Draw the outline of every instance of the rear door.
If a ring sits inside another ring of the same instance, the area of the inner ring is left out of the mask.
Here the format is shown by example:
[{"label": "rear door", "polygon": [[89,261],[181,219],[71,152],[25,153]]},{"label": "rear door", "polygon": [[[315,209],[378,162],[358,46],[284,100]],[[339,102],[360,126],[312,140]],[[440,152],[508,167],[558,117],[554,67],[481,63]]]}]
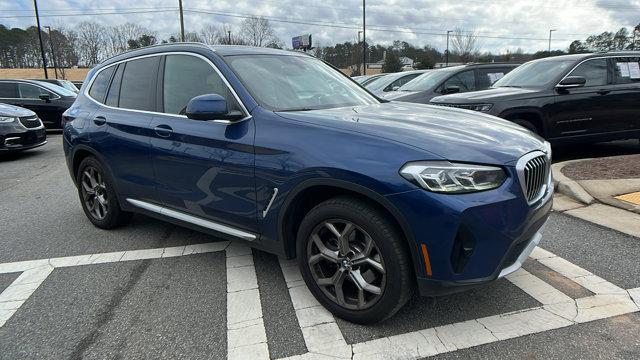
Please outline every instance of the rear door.
[{"label": "rear door", "polygon": [[614,82],[611,95],[612,98],[611,109],[615,114],[615,118],[620,122],[620,129],[627,130],[636,130],[640,129],[640,57],[616,57],[611,59],[611,64],[614,76]]},{"label": "rear door", "polygon": [[[152,155],[159,195],[166,207],[198,217],[255,233],[257,228],[254,168],[254,121],[233,93],[223,77],[209,60],[199,55],[181,53],[166,55],[160,77],[159,111],[163,113],[155,115],[150,127],[155,131],[151,139]],[[183,115],[189,100],[196,96],[213,93],[226,97],[229,110],[240,110],[248,116],[239,122],[192,120]]]},{"label": "rear door", "polygon": [[102,105],[93,115],[91,123],[91,143],[103,156],[113,174],[118,192],[126,198],[158,203],[160,198],[155,190],[155,180],[150,155],[150,125],[155,108],[156,82],[160,56],[152,56],[134,59],[103,69],[95,78],[89,89],[89,96]]},{"label": "rear door", "polygon": [[558,90],[554,104],[549,106],[549,117],[553,125],[551,137],[576,136],[621,130],[620,121],[612,115],[616,112],[610,107],[613,98],[609,62],[606,58],[594,58],[582,62],[566,76],[580,76],[586,78],[586,83],[583,87]]}]

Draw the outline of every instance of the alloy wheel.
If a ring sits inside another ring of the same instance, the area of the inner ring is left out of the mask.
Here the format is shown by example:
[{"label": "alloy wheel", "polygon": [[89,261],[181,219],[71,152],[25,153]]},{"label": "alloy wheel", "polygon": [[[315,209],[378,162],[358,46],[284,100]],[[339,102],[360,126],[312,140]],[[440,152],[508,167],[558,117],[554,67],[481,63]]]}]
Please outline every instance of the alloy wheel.
[{"label": "alloy wheel", "polygon": [[84,204],[91,216],[98,220],[102,220],[107,216],[109,209],[109,203],[104,179],[100,171],[96,168],[92,166],[86,166],[83,172],[81,180],[81,188]]},{"label": "alloy wheel", "polygon": [[384,292],[386,281],[386,272],[384,262],[381,253],[370,235],[356,224],[345,220],[335,219],[326,221],[317,226],[313,231],[307,245],[307,258],[309,267],[314,280],[326,296],[342,307],[353,310],[362,310],[373,306],[380,298]]}]

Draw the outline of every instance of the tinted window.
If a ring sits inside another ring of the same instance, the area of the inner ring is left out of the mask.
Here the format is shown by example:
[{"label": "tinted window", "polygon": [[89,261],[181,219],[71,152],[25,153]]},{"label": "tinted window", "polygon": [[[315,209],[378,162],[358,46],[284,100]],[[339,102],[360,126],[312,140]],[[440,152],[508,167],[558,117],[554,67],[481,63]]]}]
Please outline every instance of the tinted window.
[{"label": "tinted window", "polygon": [[613,58],[614,66],[614,80],[616,84],[640,83],[640,58],[636,57],[627,57],[623,58]]},{"label": "tinted window", "polygon": [[0,98],[18,98],[17,87],[15,83],[4,82],[0,82]]},{"label": "tinted window", "polygon": [[603,58],[604,59],[595,59],[586,61],[581,64],[574,70],[568,76],[580,76],[585,78],[586,82],[585,87],[594,86],[600,86],[608,84],[607,75],[607,60]]},{"label": "tinted window", "polygon": [[170,55],[166,57],[164,72],[163,89],[163,94],[164,112],[174,114],[183,114],[188,102],[194,97],[199,95],[215,93],[225,97],[231,109],[230,97],[228,93],[228,89],[223,81],[214,69],[204,60],[193,56],[185,55]]},{"label": "tinted window", "polygon": [[391,84],[384,89],[384,91],[392,91],[394,87],[398,88],[417,77],[418,76],[422,74],[420,73],[417,73],[409,75],[400,78],[391,83]]},{"label": "tinted window", "polygon": [[469,70],[457,74],[453,76],[445,81],[442,88],[445,89],[452,86],[456,86],[460,88],[460,92],[466,92],[475,90],[475,76],[473,70]]},{"label": "tinted window", "polygon": [[518,67],[511,71],[493,85],[493,87],[524,87],[537,88],[555,85],[559,78],[575,64],[575,60],[560,59],[554,58],[537,60],[526,63]]},{"label": "tinted window", "polygon": [[119,101],[119,107],[123,108],[140,110],[155,111],[155,103],[154,99],[155,91],[155,80],[157,72],[158,57],[150,57],[126,62],[122,79]]},{"label": "tinted window", "polygon": [[40,95],[48,95],[52,98],[57,97],[52,93],[35,85],[23,83],[18,83],[18,87],[20,98],[27,99],[38,99]]},{"label": "tinted window", "polygon": [[103,70],[98,74],[93,82],[89,91],[89,95],[94,99],[102,103],[103,103],[109,83],[115,67],[112,66]]},{"label": "tinted window", "polygon": [[120,64],[117,69],[110,86],[108,92],[106,100],[106,105],[116,107],[118,106],[118,102],[120,90],[120,86],[125,65],[126,64]]},{"label": "tinted window", "polygon": [[478,82],[478,89],[485,89],[489,87],[498,80],[502,78],[511,69],[499,68],[480,68],[477,70]]}]

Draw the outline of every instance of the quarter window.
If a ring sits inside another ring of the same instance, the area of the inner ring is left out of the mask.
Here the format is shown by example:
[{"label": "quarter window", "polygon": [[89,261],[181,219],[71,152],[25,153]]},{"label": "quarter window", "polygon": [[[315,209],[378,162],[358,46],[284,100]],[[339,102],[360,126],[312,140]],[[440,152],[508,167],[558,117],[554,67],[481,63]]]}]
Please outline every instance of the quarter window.
[{"label": "quarter window", "polygon": [[148,57],[127,62],[123,73],[119,99],[119,107],[123,108],[150,111],[155,111],[155,103],[154,99],[155,91],[155,80],[157,72],[157,68],[159,57]]},{"label": "quarter window", "polygon": [[25,99],[38,99],[40,95],[48,95],[52,98],[56,96],[52,93],[35,85],[23,83],[18,83],[18,87],[20,98]]},{"label": "quarter window", "polygon": [[225,83],[215,70],[204,60],[194,56],[186,55],[167,55],[165,63],[163,85],[163,98],[164,112],[172,114],[184,114],[188,102],[194,97],[205,94],[210,94],[214,93],[225,97],[231,109],[233,101],[229,95],[229,91]]},{"label": "quarter window", "polygon": [[89,94],[91,97],[99,102],[104,103],[104,99],[115,67],[111,66],[101,71],[95,78],[93,82],[89,91]]},{"label": "quarter window", "polygon": [[0,98],[18,98],[17,87],[15,83],[5,82],[0,82]]},{"label": "quarter window", "polygon": [[475,90],[475,76],[473,70],[469,70],[457,74],[446,80],[443,86],[443,91],[450,87],[455,86],[459,87],[461,92],[466,92]]},{"label": "quarter window", "polygon": [[616,84],[640,83],[640,58],[636,57],[626,57],[624,58],[614,58],[614,80]]},{"label": "quarter window", "polygon": [[581,64],[574,70],[568,76],[580,76],[586,79],[585,87],[594,86],[600,86],[608,84],[607,73],[607,59],[602,58],[600,59],[595,59],[586,61]]}]

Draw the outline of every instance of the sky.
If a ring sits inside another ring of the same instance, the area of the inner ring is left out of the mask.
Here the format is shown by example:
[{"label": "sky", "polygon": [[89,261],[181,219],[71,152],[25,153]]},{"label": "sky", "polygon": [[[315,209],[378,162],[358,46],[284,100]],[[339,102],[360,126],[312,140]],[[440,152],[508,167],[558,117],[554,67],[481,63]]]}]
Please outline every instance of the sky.
[{"label": "sky", "polygon": [[[406,41],[417,46],[429,45],[441,51],[446,47],[446,32],[457,28],[467,32],[475,32],[478,36],[478,44],[481,50],[497,53],[522,49],[525,53],[548,49],[549,29],[553,29],[551,49],[566,49],[572,40],[583,40],[590,35],[626,27],[630,30],[640,22],[640,0],[379,0],[366,0],[366,29],[367,43],[389,45],[395,40]],[[261,1],[239,0],[230,1],[184,0],[185,31],[198,31],[205,25],[229,25],[232,31],[239,30],[241,22],[248,16],[263,16],[269,19],[278,36],[287,47],[291,47],[291,36],[312,33],[314,43],[325,46],[340,42],[355,41],[362,26],[362,0],[265,0]],[[155,31],[161,39],[179,33],[178,0],[38,0],[42,25],[71,28],[82,21],[96,21],[106,26],[133,22]],[[23,27],[35,25],[32,0],[0,0],[0,23],[10,27]]]}]

